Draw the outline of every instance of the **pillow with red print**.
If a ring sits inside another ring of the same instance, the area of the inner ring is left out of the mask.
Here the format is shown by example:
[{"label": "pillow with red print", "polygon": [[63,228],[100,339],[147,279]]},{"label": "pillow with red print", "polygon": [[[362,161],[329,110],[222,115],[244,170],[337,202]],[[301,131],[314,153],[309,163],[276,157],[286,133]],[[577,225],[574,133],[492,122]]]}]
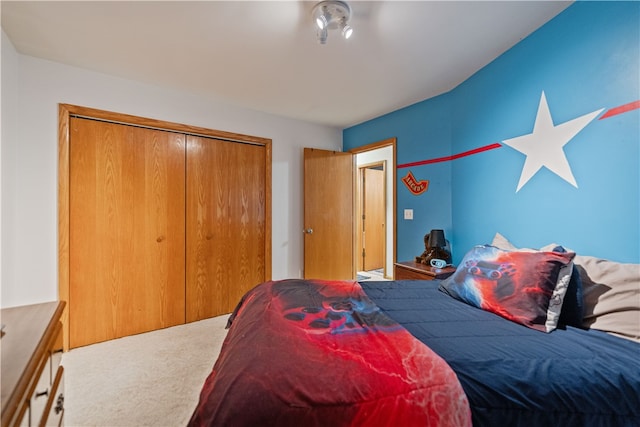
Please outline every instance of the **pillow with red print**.
[{"label": "pillow with red print", "polygon": [[451,296],[470,305],[492,312],[514,322],[545,332],[551,332],[557,328],[562,306],[569,284],[573,268],[572,260],[576,254],[571,252],[549,252],[509,251],[486,245],[474,247],[467,253],[454,274],[440,283],[440,289]]}]

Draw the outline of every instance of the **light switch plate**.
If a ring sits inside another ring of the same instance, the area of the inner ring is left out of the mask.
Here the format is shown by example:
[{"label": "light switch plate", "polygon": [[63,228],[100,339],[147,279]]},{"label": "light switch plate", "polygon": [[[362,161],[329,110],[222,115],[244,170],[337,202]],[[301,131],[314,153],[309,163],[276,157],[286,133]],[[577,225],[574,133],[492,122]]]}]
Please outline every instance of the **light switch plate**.
[{"label": "light switch plate", "polygon": [[413,218],[413,209],[404,209],[404,219],[407,220],[412,220]]}]

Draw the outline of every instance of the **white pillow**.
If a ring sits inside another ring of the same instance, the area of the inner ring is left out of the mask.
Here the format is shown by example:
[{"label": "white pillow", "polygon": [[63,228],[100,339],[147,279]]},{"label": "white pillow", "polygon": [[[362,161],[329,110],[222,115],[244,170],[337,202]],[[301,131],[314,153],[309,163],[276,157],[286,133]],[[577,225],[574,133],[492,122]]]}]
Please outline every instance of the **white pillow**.
[{"label": "white pillow", "polygon": [[640,343],[640,264],[624,264],[588,256],[575,256],[574,264],[580,273],[583,289],[584,307],[583,326],[608,332],[633,340]]}]

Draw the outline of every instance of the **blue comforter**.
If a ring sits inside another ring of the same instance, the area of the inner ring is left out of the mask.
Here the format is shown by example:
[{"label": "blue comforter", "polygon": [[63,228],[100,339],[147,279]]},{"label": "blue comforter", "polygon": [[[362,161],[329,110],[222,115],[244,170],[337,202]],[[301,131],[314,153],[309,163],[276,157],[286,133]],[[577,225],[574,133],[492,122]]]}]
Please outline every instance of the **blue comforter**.
[{"label": "blue comforter", "polygon": [[394,281],[390,282],[361,282],[362,287],[371,299],[387,314],[446,360],[456,373],[470,402],[474,426],[640,426],[640,344],[594,330],[583,330],[570,327],[558,329],[549,334],[525,327],[456,300],[438,290],[439,281]]}]

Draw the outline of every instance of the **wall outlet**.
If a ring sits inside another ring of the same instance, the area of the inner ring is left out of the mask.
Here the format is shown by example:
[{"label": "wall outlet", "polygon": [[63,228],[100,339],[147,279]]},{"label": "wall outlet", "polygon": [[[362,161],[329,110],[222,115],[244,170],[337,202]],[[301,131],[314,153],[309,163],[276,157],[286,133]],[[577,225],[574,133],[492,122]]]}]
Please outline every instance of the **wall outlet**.
[{"label": "wall outlet", "polygon": [[413,220],[413,209],[404,209],[404,219],[407,220]]}]

